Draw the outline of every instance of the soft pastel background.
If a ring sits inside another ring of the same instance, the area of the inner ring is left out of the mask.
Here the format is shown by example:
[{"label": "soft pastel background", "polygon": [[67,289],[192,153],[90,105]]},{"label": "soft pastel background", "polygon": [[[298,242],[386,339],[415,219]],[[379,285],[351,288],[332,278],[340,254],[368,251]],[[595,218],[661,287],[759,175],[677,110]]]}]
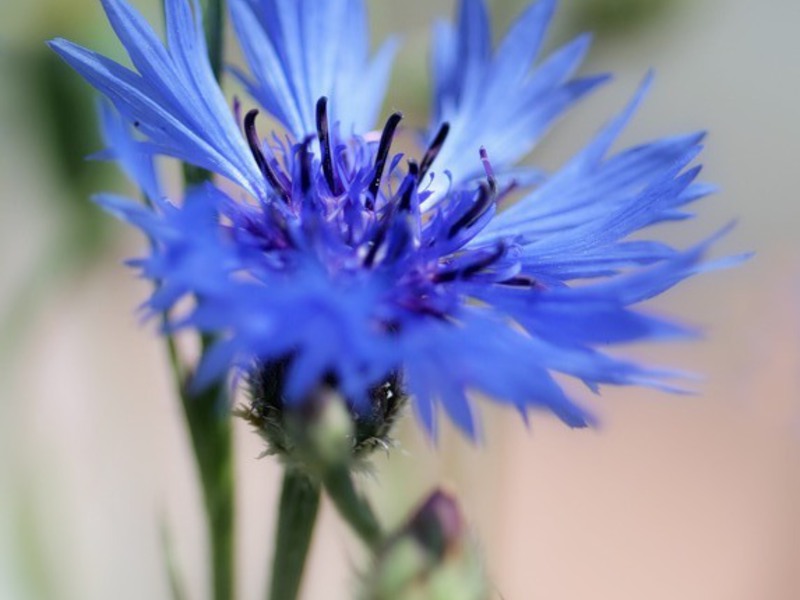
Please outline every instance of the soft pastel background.
[{"label": "soft pastel background", "polygon": [[[755,248],[758,257],[736,271],[712,274],[679,287],[653,307],[703,326],[708,336],[697,344],[627,350],[631,354],[705,374],[700,396],[673,397],[637,390],[607,390],[598,400],[579,390],[602,416],[602,429],[572,432],[548,416],[536,418],[527,430],[514,415],[482,402],[486,442],[476,449],[449,432],[432,448],[409,420],[400,429],[403,451],[377,459],[379,476],[367,484],[386,522],[394,522],[435,483],[456,489],[485,551],[499,597],[514,600],[795,600],[800,598],[800,202],[797,190],[800,162],[800,2],[790,0],[564,0],[551,39],[554,44],[587,27],[599,31],[587,70],[615,70],[618,80],[571,114],[533,158],[546,166],[556,166],[622,104],[651,65],[659,75],[653,93],[624,138],[626,142],[697,128],[709,128],[706,179],[721,183],[722,193],[702,205],[699,220],[664,233],[684,245],[737,217],[739,226],[717,249],[720,254]],[[206,598],[205,545],[197,486],[179,408],[172,395],[162,344],[133,315],[148,289],[119,264],[142,247],[141,240],[98,212],[85,198],[94,188],[124,189],[114,170],[81,159],[97,147],[89,89],[46,51],[42,40],[60,34],[121,57],[96,0],[2,0],[0,7],[0,576],[1,599],[139,600],[168,598],[162,551],[163,532],[168,529],[177,564],[187,578],[191,600]],[[237,425],[241,599],[263,598],[279,472],[273,460],[256,460],[261,445],[242,423]],[[376,35],[399,29],[406,36],[390,102],[417,123],[423,123],[428,82],[424,68],[430,19],[451,13],[453,0],[371,1]],[[351,598],[360,550],[326,504],[314,543],[305,599]],[[524,0],[493,1],[499,27],[507,24]],[[138,5],[155,19],[158,0],[139,0]]]}]

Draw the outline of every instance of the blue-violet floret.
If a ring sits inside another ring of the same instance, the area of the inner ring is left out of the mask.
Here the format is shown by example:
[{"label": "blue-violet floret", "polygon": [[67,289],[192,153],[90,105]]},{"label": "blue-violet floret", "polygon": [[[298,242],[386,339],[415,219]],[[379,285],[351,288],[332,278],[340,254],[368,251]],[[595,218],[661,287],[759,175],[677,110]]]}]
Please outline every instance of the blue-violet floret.
[{"label": "blue-violet floret", "polygon": [[[333,381],[356,412],[369,407],[371,389],[399,373],[422,425],[435,435],[440,408],[471,438],[481,433],[472,395],[478,392],[526,413],[545,407],[571,426],[585,426],[592,416],[565,393],[553,375],[566,373],[596,391],[601,384],[671,387],[672,372],[639,365],[604,351],[615,344],[686,337],[691,330],[641,311],[637,305],[710,266],[700,260],[714,238],[682,251],[635,234],[653,224],[689,218],[688,205],[713,191],[697,180],[702,133],[663,138],[612,154],[610,149],[651,85],[649,75],[628,105],[563,167],[550,174],[518,164],[567,109],[609,79],[605,76],[575,76],[590,41],[585,35],[538,61],[555,0],[540,0],[526,9],[494,49],[485,0],[461,0],[456,24],[439,23],[434,31],[432,116],[417,154],[408,159],[392,148],[402,129],[400,112],[377,123],[397,43],[391,39],[371,55],[364,0],[229,0],[230,15],[250,73],[232,69],[258,107],[243,111],[238,100],[230,107],[210,68],[197,0],[166,0],[166,45],[126,0],[102,0],[106,11],[135,71],[61,38],[50,43],[55,50],[110,101],[101,111],[108,150],[146,194],[147,205],[107,194],[97,199],[107,209],[145,232],[151,242],[148,254],[131,262],[157,286],[146,305],[150,314],[170,314],[165,330],[194,329],[218,338],[197,368],[196,386],[290,357],[283,393],[287,402],[302,402],[322,380]],[[182,201],[171,201],[159,186],[153,160],[163,154],[218,174],[216,182],[188,188]],[[278,124],[265,136],[267,120],[259,120],[260,109]]]}]

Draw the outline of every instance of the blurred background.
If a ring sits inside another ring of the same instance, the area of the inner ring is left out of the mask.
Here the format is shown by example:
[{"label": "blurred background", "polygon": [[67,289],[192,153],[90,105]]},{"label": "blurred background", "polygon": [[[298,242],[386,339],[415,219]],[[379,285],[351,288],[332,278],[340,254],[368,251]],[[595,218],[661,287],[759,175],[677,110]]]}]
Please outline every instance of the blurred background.
[{"label": "blurred background", "polygon": [[[549,39],[554,47],[580,31],[596,30],[595,46],[584,71],[614,71],[617,80],[572,112],[531,158],[551,169],[575,151],[626,101],[650,66],[657,72],[656,85],[622,141],[627,144],[670,133],[708,128],[705,179],[721,184],[721,193],[699,205],[699,219],[663,232],[673,242],[686,245],[736,218],[740,224],[717,248],[718,255],[756,249],[757,256],[741,268],[692,280],[655,303],[654,309],[702,326],[707,338],[694,344],[626,349],[631,355],[704,374],[699,396],[672,397],[646,391],[608,389],[599,399],[577,390],[602,417],[600,429],[573,432],[546,415],[535,418],[529,430],[512,414],[484,401],[485,442],[476,448],[448,430],[434,448],[407,419],[398,432],[403,451],[377,459],[379,476],[366,483],[384,521],[394,523],[435,484],[456,490],[484,549],[498,597],[514,600],[795,600],[800,597],[800,203],[797,190],[800,126],[797,97],[800,92],[800,3],[793,0],[564,0]],[[161,599],[169,596],[162,549],[166,530],[192,599],[206,598],[205,543],[198,490],[179,404],[173,396],[163,344],[133,314],[149,290],[119,263],[143,248],[143,241],[95,208],[86,198],[93,190],[127,190],[114,168],[82,158],[99,148],[90,89],[47,51],[43,41],[58,34],[122,59],[97,0],[5,0],[0,9],[0,382],[0,599]],[[267,574],[279,472],[274,460],[257,460],[262,445],[243,422],[237,425],[241,599],[261,599]],[[405,40],[389,98],[415,124],[425,123],[429,85],[426,68],[431,19],[452,14],[454,0],[371,1],[375,38],[400,30]],[[351,598],[360,551],[326,504],[312,550],[304,598]],[[503,31],[525,0],[494,0],[496,32]],[[159,0],[137,0],[136,6],[158,20]]]}]

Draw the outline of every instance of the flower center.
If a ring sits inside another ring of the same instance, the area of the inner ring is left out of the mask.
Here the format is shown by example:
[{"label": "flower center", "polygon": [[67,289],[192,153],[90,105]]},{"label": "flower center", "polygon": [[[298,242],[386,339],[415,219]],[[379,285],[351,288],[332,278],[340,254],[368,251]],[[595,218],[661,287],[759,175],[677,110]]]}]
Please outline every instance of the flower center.
[{"label": "flower center", "polygon": [[[396,168],[400,158],[390,159],[391,147],[403,115],[397,111],[388,117],[376,147],[358,136],[340,142],[331,127],[328,99],[323,96],[316,103],[316,133],[293,145],[284,145],[275,138],[277,145],[274,149],[261,142],[254,124],[259,111],[252,110],[244,117],[244,131],[252,153],[269,186],[282,202],[261,204],[264,233],[280,229],[281,245],[262,243],[261,251],[291,260],[294,253],[311,251],[332,276],[366,273],[379,268],[386,269],[393,284],[392,302],[429,314],[445,315],[454,295],[446,290],[454,283],[479,277],[513,285],[526,285],[516,279],[507,243],[471,247],[467,245],[491,218],[499,195],[496,179],[485,148],[479,152],[487,177],[476,188],[451,190],[443,201],[423,213],[420,205],[431,193],[422,185],[451,132],[449,123],[442,123],[419,163],[409,159],[405,173]],[[257,236],[258,224],[247,230],[264,241],[268,236]]]}]

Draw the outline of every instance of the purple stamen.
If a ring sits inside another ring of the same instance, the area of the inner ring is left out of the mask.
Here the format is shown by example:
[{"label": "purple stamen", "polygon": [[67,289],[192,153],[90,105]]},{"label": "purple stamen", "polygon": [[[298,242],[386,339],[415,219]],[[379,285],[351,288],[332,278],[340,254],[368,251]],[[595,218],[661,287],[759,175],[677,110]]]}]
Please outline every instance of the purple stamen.
[{"label": "purple stamen", "polygon": [[332,194],[337,195],[342,193],[336,181],[331,150],[329,124],[327,106],[328,101],[327,97],[323,96],[318,101],[316,107],[316,119],[317,133],[321,149],[321,159],[323,172],[327,183]]},{"label": "purple stamen", "polygon": [[485,147],[480,147],[480,156],[487,178],[489,185],[493,194],[496,192],[497,187],[495,175],[491,164],[488,157],[488,154]]},{"label": "purple stamen", "polygon": [[244,121],[244,128],[249,147],[258,166],[262,174],[271,186],[281,197],[288,204],[290,199],[289,195],[285,188],[281,186],[275,174],[272,170],[261,148],[261,143],[256,130],[255,120],[260,111],[253,109],[246,114]]},{"label": "purple stamen", "polygon": [[375,172],[374,177],[369,186],[368,191],[371,197],[367,199],[367,208],[372,209],[379,190],[383,173],[392,141],[396,131],[397,127],[402,119],[402,113],[396,112],[391,115],[387,121],[382,133],[375,161]]},{"label": "purple stamen", "polygon": [[299,151],[300,157],[300,187],[301,191],[305,196],[311,188],[312,179],[311,168],[312,154],[310,150],[310,145],[313,139],[312,135],[305,138]]},{"label": "purple stamen", "polygon": [[438,155],[449,133],[450,125],[448,122],[443,122],[421,161],[420,170],[419,181],[422,181]]},{"label": "purple stamen", "polygon": [[481,183],[479,190],[478,197],[474,203],[450,228],[448,232],[448,238],[451,239],[457,235],[462,229],[470,227],[485,211],[494,200],[494,195],[491,184]]},{"label": "purple stamen", "polygon": [[411,201],[416,187],[419,181],[419,168],[416,162],[411,159],[408,163],[408,173],[407,177],[409,182],[402,191],[400,201],[398,206],[398,210],[406,212],[411,211]]},{"label": "purple stamen", "polygon": [[239,97],[236,95],[234,95],[233,100],[233,112],[235,120],[238,124],[242,120],[241,115],[241,103]]},{"label": "purple stamen", "polygon": [[533,288],[537,286],[538,282],[534,278],[527,276],[523,275],[519,275],[497,283],[505,286],[518,287]]},{"label": "purple stamen", "polygon": [[390,214],[388,214],[380,225],[373,239],[372,244],[369,249],[363,263],[365,267],[369,268],[373,266],[378,250],[384,242],[386,238],[391,220],[393,216],[393,211],[390,206]]},{"label": "purple stamen", "polygon": [[501,241],[497,246],[494,252],[481,258],[475,262],[462,268],[447,270],[436,273],[433,278],[436,283],[442,283],[451,282],[457,279],[468,278],[490,266],[502,258],[506,251],[506,245]]},{"label": "purple stamen", "polygon": [[374,237],[373,242],[365,258],[364,264],[367,268],[373,265],[378,250],[385,240],[390,227],[395,217],[395,211],[400,212],[409,212],[411,207],[411,199],[416,188],[417,182],[418,168],[415,162],[409,160],[409,171],[403,182],[399,193],[400,197],[399,202],[389,204],[379,228]]}]

